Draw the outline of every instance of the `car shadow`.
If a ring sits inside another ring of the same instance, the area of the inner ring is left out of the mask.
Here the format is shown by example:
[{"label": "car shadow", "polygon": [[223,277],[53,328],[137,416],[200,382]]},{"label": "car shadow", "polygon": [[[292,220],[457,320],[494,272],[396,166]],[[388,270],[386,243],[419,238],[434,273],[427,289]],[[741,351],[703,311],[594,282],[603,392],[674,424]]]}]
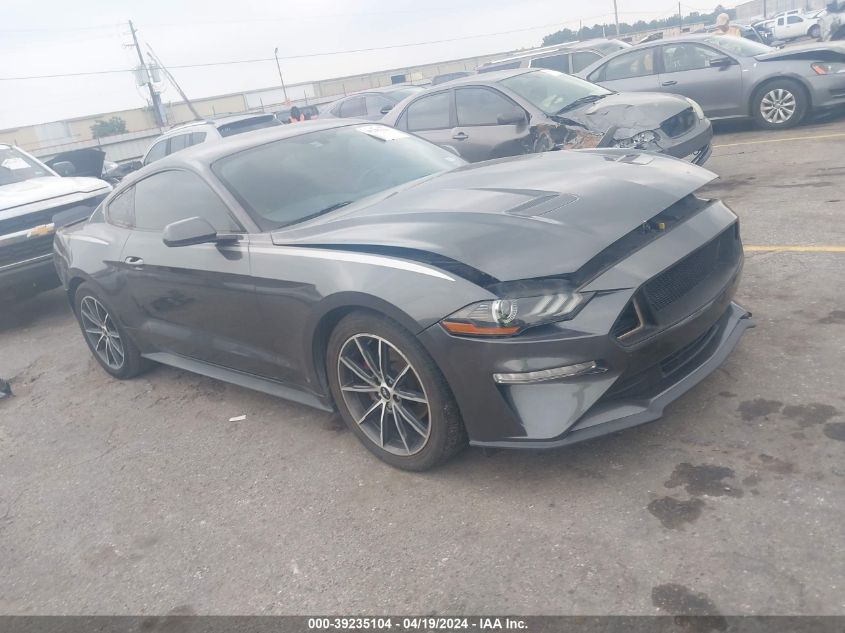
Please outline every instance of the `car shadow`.
[{"label": "car shadow", "polygon": [[27,328],[44,321],[65,315],[70,317],[72,314],[63,291],[61,287],[26,298],[8,298],[0,299],[0,304],[3,308],[0,312],[0,333],[15,329]]}]

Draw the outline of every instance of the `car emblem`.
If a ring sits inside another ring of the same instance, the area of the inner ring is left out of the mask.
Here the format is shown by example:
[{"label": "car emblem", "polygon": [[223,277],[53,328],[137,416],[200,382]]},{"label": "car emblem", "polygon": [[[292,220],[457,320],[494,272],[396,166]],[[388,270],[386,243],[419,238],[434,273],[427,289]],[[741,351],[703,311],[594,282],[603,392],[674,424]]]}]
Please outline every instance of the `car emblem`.
[{"label": "car emblem", "polygon": [[48,224],[37,226],[29,230],[27,236],[30,238],[38,237],[50,234],[55,231],[55,224],[51,223]]}]

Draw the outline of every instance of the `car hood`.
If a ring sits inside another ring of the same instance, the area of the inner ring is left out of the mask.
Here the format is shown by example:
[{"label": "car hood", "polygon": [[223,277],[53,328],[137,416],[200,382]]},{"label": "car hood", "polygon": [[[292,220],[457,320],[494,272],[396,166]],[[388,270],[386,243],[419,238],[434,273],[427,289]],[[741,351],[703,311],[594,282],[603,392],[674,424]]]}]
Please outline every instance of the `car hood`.
[{"label": "car hood", "polygon": [[834,42],[813,42],[775,50],[754,57],[759,61],[767,61],[791,59],[811,59],[817,61],[845,61],[845,44]]},{"label": "car hood", "polygon": [[613,127],[617,128],[615,138],[627,138],[645,130],[656,130],[667,119],[691,107],[687,100],[676,95],[648,92],[632,93],[613,93],[600,100],[563,113],[561,117],[572,120],[585,126],[593,132],[604,133]]},{"label": "car hood", "polygon": [[62,152],[46,162],[48,166],[54,169],[56,164],[62,162],[70,162],[74,167],[74,176],[100,177],[103,172],[103,168],[106,154],[101,150],[94,148],[85,148],[66,152]]},{"label": "car hood", "polygon": [[393,251],[401,255],[401,249],[449,258],[503,281],[573,273],[609,245],[714,178],[714,174],[702,168],[671,158],[622,150],[581,150],[543,153],[479,163],[416,182],[385,195],[370,198],[302,225],[273,232],[272,239],[277,245],[345,248],[373,252]]},{"label": "car hood", "polygon": [[0,186],[0,212],[17,207],[37,202],[45,201],[75,194],[84,194],[104,191],[110,189],[110,184],[96,178],[47,176],[35,178]]}]

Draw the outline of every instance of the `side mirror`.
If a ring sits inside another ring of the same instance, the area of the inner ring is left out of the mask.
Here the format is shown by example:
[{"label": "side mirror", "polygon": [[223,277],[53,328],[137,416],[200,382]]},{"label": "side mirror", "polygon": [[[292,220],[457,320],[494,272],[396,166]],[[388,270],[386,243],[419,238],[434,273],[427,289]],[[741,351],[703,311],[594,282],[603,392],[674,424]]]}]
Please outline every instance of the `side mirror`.
[{"label": "side mirror", "polygon": [[393,106],[388,105],[384,105],[380,110],[380,114],[384,115],[388,114],[393,108]]},{"label": "side mirror", "polygon": [[208,221],[200,217],[193,217],[168,224],[164,229],[162,237],[164,244],[170,247],[175,247],[217,242],[218,238],[216,230],[211,225]]},{"label": "side mirror", "polygon": [[712,58],[709,63],[710,66],[713,67],[725,68],[733,64],[733,60],[729,57],[725,56],[720,57]]},{"label": "side mirror", "polygon": [[52,165],[53,170],[60,176],[65,177],[70,177],[76,175],[76,170],[75,166],[72,162],[68,161],[59,161]]},{"label": "side mirror", "polygon": [[520,109],[515,109],[498,115],[497,122],[500,125],[519,125],[527,122],[527,117],[525,112]]}]

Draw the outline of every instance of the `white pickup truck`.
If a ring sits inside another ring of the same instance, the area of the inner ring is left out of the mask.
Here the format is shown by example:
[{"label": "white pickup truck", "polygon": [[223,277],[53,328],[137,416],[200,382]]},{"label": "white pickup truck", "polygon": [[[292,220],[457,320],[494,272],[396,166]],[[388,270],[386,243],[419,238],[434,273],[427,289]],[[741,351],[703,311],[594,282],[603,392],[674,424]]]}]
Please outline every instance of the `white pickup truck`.
[{"label": "white pickup truck", "polygon": [[818,18],[811,18],[808,16],[796,14],[785,14],[777,17],[772,27],[772,32],[774,40],[788,40],[806,36],[816,39],[820,38],[821,32]]}]

